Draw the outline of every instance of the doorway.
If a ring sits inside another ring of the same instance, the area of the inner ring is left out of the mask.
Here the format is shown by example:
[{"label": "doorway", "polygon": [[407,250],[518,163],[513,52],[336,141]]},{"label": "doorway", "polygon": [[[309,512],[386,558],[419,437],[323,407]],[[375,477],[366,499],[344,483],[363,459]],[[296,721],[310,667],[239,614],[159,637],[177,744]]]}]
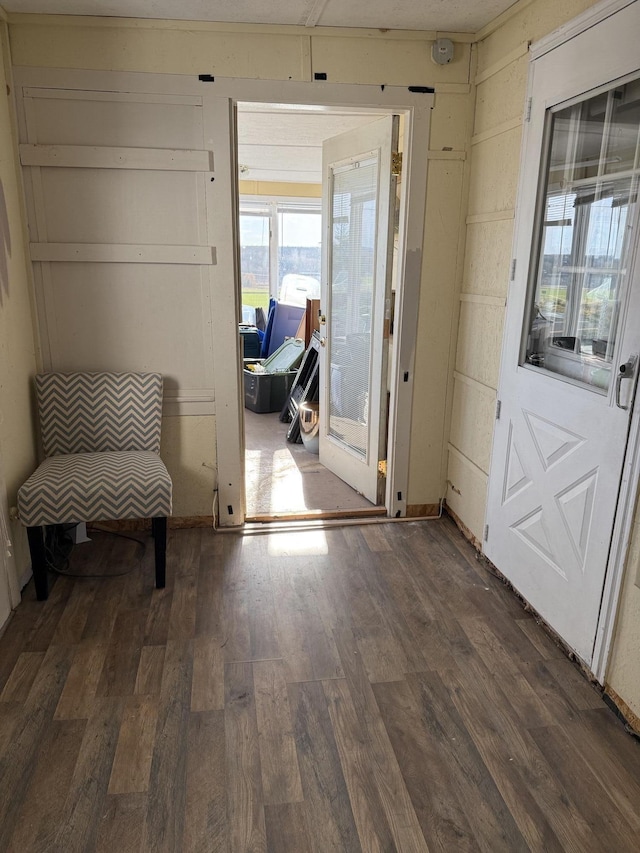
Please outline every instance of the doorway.
[{"label": "doorway", "polygon": [[[626,506],[638,483],[630,477],[629,462],[637,435],[637,361],[640,348],[640,270],[637,259],[640,167],[640,48],[625,32],[638,27],[638,8],[629,7],[534,60],[531,78],[531,116],[525,142],[515,241],[515,273],[507,318],[499,396],[501,405],[495,431],[484,552],[587,665],[603,676],[616,602],[612,574],[619,578],[624,557],[614,545],[628,519],[616,509]],[[618,44],[615,61],[603,62],[597,51],[602,42]]]},{"label": "doorway", "polygon": [[[247,370],[253,370],[254,338],[261,336],[271,299],[290,310],[288,335],[305,335],[304,319],[298,328],[298,313],[306,319],[305,360],[325,337],[318,321],[323,242],[330,230],[322,220],[322,169],[323,143],[370,125],[381,119],[381,112],[241,102],[238,106],[238,127],[241,294],[241,322],[259,326],[257,336],[253,329],[243,329],[243,345]],[[247,521],[385,514],[383,489],[380,500],[370,501],[357,489],[358,483],[343,464],[329,468],[319,460],[318,381],[308,395],[312,410],[304,415],[314,419],[307,429],[292,428],[282,377],[249,377],[251,390],[259,380],[272,389],[269,394],[244,392],[245,499]],[[385,442],[390,372],[382,361],[373,382],[383,386],[385,417]],[[357,306],[366,316],[357,318],[355,330],[361,339],[367,335],[371,311],[366,305],[366,293],[363,307]],[[262,347],[261,356],[274,352],[281,343],[282,328],[277,339]],[[366,424],[367,412],[362,405],[355,423]],[[350,364],[354,360],[353,347],[345,355]],[[337,390],[331,396],[338,407],[341,403]],[[372,259],[373,246],[362,249]],[[334,365],[331,373],[339,376],[340,366]],[[347,305],[339,306],[344,321]],[[313,328],[317,329],[315,341],[309,338]],[[335,274],[347,278],[346,268]],[[342,367],[346,380],[351,375]],[[328,316],[321,325],[332,322]]]}]

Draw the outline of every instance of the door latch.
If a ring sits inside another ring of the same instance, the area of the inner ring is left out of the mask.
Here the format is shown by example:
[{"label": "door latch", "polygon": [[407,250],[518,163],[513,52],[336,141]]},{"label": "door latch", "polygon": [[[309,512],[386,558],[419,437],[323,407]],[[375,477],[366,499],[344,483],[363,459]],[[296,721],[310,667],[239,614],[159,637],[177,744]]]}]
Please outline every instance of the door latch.
[{"label": "door latch", "polygon": [[619,371],[616,378],[615,399],[616,406],[624,410],[629,410],[629,405],[623,405],[620,400],[620,393],[622,381],[626,379],[632,380],[635,376],[635,369],[638,358],[638,354],[631,354],[627,361],[619,366]]}]

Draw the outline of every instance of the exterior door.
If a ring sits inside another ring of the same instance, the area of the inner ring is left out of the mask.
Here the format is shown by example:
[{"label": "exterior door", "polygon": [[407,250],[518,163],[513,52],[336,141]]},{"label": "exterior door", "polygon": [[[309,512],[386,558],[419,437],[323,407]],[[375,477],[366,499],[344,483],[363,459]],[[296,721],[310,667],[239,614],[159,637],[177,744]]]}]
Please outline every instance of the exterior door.
[{"label": "exterior door", "polygon": [[321,313],[320,402],[320,462],[374,504],[383,502],[387,423],[387,375],[395,198],[395,177],[392,173],[392,153],[397,150],[398,116],[389,116],[329,140],[323,145],[323,218],[324,226]]},{"label": "exterior door", "polygon": [[[516,230],[515,275],[510,293],[489,488],[485,553],[515,587],[587,664],[591,663],[635,391],[640,349],[640,283],[637,256],[640,161],[640,76],[640,45],[622,34],[631,23],[614,22],[615,16],[533,62],[531,117],[526,136],[519,204],[520,218]],[[601,44],[619,44],[618,65],[598,68]],[[596,31],[606,25],[608,36]]]}]

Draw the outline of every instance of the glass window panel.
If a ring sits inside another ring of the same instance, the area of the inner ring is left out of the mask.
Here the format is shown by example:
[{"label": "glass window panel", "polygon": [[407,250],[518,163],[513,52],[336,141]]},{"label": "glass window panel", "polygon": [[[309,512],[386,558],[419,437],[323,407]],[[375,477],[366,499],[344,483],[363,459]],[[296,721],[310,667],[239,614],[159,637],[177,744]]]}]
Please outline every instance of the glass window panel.
[{"label": "glass window panel", "polygon": [[314,212],[279,210],[278,217],[279,244],[278,249],[278,291],[280,300],[289,304],[306,305],[306,298],[320,298],[321,238],[321,211]]},{"label": "glass window panel", "polygon": [[368,455],[368,416],[371,350],[371,329],[375,264],[378,169],[377,159],[371,159],[335,172],[333,176],[332,238],[330,279],[331,293],[329,434],[343,442],[355,453],[366,459]]},{"label": "glass window panel", "polygon": [[257,307],[261,307],[267,312],[269,301],[269,285],[270,263],[269,251],[270,237],[270,222],[268,214],[255,214],[241,213],[240,218],[240,238],[243,322],[253,322],[250,316],[251,310]]},{"label": "glass window panel", "polygon": [[638,151],[640,119],[640,80],[636,80],[623,86],[617,87],[611,94],[611,123],[604,166],[606,174],[613,174],[628,171],[638,167]]},{"label": "glass window panel", "polygon": [[[603,391],[609,389],[621,302],[624,298],[630,258],[630,226],[637,204],[638,168],[637,142],[640,118],[637,108],[638,88],[636,83],[621,86],[582,102],[550,114],[550,146],[541,220],[538,257],[535,264],[535,281],[525,332],[525,363],[571,378]],[[625,133],[620,133],[620,111],[625,115]],[[625,162],[624,168],[611,168]]]}]

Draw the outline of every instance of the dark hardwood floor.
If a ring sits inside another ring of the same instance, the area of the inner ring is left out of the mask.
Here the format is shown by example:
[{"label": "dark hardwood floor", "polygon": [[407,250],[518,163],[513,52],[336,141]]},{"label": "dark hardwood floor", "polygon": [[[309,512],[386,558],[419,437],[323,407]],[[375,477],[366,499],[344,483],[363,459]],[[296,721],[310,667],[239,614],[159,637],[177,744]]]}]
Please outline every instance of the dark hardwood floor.
[{"label": "dark hardwood floor", "polygon": [[30,587],[0,642],[0,850],[120,853],[174,851],[365,851],[638,851],[640,847],[640,748],[593,689],[506,587],[485,570],[449,520],[357,526],[319,531],[240,536],[195,529],[171,532],[166,590],[153,590],[153,548],[104,535],[74,551],[73,572],[118,574],[110,579],[58,577],[47,603],[37,603]]}]

